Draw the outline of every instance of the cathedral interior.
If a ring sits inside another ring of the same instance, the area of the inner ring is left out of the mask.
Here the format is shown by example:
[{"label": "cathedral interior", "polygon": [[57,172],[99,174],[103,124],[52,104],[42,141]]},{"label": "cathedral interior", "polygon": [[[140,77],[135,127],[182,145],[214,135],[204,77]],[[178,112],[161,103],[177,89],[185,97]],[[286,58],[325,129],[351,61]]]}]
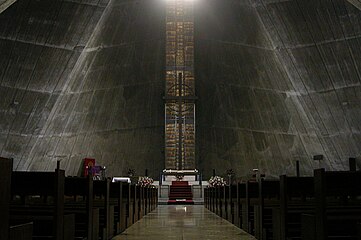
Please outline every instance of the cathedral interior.
[{"label": "cathedral interior", "polygon": [[[11,171],[14,175],[26,172],[54,172],[74,180],[91,172],[84,172],[85,161],[94,160],[103,169],[104,179],[116,176],[146,175],[159,182],[159,192],[153,195],[155,190],[129,190],[129,199],[139,191],[143,199],[134,214],[112,229],[108,226],[99,232],[103,240],[110,239],[156,208],[162,193],[161,183],[173,172],[178,180],[172,182],[173,189],[191,189],[179,174],[196,173],[195,182],[199,181],[201,198],[206,208],[169,207],[159,206],[156,217],[154,212],[125,234],[139,237],[130,239],[161,239],[168,234],[176,234],[175,239],[233,239],[241,234],[246,239],[285,240],[286,233],[278,239],[273,227],[273,239],[262,227],[263,207],[259,208],[260,222],[254,226],[248,221],[240,223],[243,217],[228,213],[227,207],[213,207],[219,193],[211,188],[202,189],[202,182],[216,176],[233,177],[222,194],[232,204],[231,183],[237,184],[237,194],[244,185],[249,189],[254,179],[260,184],[258,190],[261,197],[263,180],[283,181],[280,175],[310,177],[325,176],[316,169],[322,168],[329,172],[329,187],[344,182],[351,186],[360,181],[361,156],[361,0],[0,0],[0,160],[11,159],[12,168],[7,173],[5,167],[0,166],[0,192],[10,194]],[[349,189],[342,187],[336,188],[349,191],[346,195],[335,197],[351,203],[357,198],[358,238],[337,238],[339,239],[361,239],[360,185]],[[327,200],[318,201],[328,193],[321,180],[315,180],[315,184],[316,214],[326,214]],[[330,173],[351,170],[358,173],[356,180],[344,174],[340,179]],[[4,194],[0,199],[0,212],[9,211],[9,198]],[[180,194],[170,187],[167,203],[177,203]],[[68,240],[61,229],[63,222],[55,225],[56,240]],[[304,240],[326,240],[323,224],[316,238],[302,236]],[[4,217],[0,222],[0,240],[9,229]],[[188,198],[181,199],[185,203],[192,202],[197,188],[193,187]],[[90,227],[89,222],[86,240],[96,240]],[[164,226],[162,235],[148,226]],[[226,219],[238,227],[217,220],[216,215]],[[208,230],[191,229],[199,224]],[[228,209],[234,211],[236,205],[229,205]],[[93,198],[88,187],[88,200]],[[238,207],[241,196],[237,195]],[[230,236],[222,235],[222,230]]]},{"label": "cathedral interior", "polygon": [[[348,168],[348,158],[361,156],[361,88],[360,11],[357,4],[343,0],[318,1],[282,0],[194,0],[194,69],[196,100],[196,122],[195,167],[208,177],[214,168],[221,175],[228,169],[233,169],[238,177],[247,177],[255,167],[270,177],[294,173],[295,163],[299,160],[301,175],[310,175],[318,165],[330,170],[343,170]],[[51,170],[59,160],[67,175],[79,175],[83,158],[92,157],[100,164],[106,166],[108,176],[123,174],[131,167],[142,173],[147,169],[156,179],[165,165],[164,120],[166,29],[166,0],[19,0],[2,10],[0,17],[0,156],[14,158],[14,170]],[[314,161],[312,157],[321,154],[325,157],[321,162]]]}]

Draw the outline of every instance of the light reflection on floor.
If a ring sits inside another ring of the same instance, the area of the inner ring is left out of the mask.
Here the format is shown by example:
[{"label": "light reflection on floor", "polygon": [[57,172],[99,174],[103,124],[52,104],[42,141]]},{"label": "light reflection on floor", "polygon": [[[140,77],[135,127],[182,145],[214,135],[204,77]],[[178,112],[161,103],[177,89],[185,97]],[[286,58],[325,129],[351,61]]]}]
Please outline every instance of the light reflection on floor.
[{"label": "light reflection on floor", "polygon": [[188,240],[195,239],[208,240],[231,240],[235,239],[248,240],[256,240],[253,237],[221,218],[212,213],[200,205],[190,205],[186,206],[176,205],[162,205],[125,231],[124,233],[112,239],[115,240],[156,240],[165,239]]}]

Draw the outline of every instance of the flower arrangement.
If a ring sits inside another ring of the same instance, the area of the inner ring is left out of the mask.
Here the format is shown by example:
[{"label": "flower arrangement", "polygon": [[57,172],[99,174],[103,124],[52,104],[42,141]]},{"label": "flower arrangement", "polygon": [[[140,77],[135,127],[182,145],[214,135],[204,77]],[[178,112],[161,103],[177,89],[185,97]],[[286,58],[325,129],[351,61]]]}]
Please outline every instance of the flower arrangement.
[{"label": "flower arrangement", "polygon": [[209,183],[211,187],[221,186],[225,186],[226,184],[226,183],[222,177],[218,176],[213,176],[215,177],[211,177],[208,182]]},{"label": "flower arrangement", "polygon": [[137,185],[139,186],[146,187],[151,186],[153,184],[154,180],[152,178],[148,177],[139,177]]}]

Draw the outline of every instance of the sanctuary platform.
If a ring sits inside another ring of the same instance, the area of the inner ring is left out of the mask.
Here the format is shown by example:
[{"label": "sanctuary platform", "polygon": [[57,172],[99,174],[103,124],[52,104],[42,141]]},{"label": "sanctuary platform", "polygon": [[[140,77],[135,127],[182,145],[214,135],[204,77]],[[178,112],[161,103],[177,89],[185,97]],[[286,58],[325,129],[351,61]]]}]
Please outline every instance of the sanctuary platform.
[{"label": "sanctuary platform", "polygon": [[177,205],[182,204],[204,204],[203,192],[203,188],[208,184],[206,181],[202,181],[202,175],[199,171],[195,169],[191,170],[178,170],[164,169],[161,174],[159,183],[159,196],[158,203],[162,205],[171,204]]}]

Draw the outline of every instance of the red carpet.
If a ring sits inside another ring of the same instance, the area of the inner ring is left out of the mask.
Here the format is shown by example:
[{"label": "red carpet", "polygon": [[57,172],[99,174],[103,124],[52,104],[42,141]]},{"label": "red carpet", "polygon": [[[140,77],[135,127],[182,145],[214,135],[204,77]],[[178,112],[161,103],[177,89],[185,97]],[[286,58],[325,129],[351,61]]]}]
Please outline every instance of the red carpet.
[{"label": "red carpet", "polygon": [[172,181],[172,185],[170,186],[170,190],[168,204],[194,204],[193,199],[192,191],[191,187],[188,183],[188,181]]}]

